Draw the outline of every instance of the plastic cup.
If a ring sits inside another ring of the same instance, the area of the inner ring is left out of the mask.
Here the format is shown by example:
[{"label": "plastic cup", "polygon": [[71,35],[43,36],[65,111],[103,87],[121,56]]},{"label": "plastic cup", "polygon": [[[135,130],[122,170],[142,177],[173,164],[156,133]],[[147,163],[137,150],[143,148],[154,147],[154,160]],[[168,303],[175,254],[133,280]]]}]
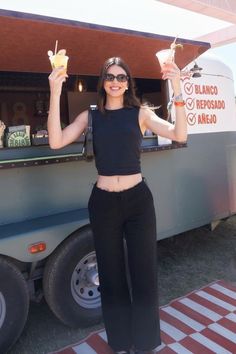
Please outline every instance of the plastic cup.
[{"label": "plastic cup", "polygon": [[53,55],[49,57],[49,59],[51,63],[52,69],[54,69],[60,67],[64,67],[65,71],[66,74],[68,62],[69,57],[65,55],[55,54],[57,55]]},{"label": "plastic cup", "polygon": [[174,50],[172,49],[163,49],[165,50],[158,51],[156,54],[156,56],[159,62],[161,69],[163,68],[164,64],[170,63],[173,62],[174,58]]}]

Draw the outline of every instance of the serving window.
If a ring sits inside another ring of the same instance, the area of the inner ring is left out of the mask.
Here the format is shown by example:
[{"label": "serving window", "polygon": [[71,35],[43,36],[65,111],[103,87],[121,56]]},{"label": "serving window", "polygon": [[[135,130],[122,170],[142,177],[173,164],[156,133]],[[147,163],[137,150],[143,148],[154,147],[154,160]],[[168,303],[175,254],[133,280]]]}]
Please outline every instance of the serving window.
[{"label": "serving window", "polygon": [[[47,120],[49,105],[49,91],[48,74],[0,72],[1,79],[0,90],[0,118],[4,123],[6,127],[4,134],[2,137],[3,146],[0,150],[0,168],[8,166],[14,167],[20,164],[26,166],[65,161],[71,161],[71,159],[82,159],[84,135],[76,142],[65,149],[55,150],[50,149],[48,145],[47,124]],[[98,76],[82,76],[70,75],[63,87],[60,106],[61,114],[61,123],[63,127],[71,123],[80,112],[88,108],[90,104],[96,104],[97,93],[96,95]],[[152,106],[158,116],[166,120],[167,114],[166,107],[168,98],[166,94],[165,82],[157,79],[145,79],[135,78],[136,92],[142,103]],[[142,150],[144,152],[156,150],[168,149],[177,147],[170,141],[164,140],[147,130],[143,139]]]}]

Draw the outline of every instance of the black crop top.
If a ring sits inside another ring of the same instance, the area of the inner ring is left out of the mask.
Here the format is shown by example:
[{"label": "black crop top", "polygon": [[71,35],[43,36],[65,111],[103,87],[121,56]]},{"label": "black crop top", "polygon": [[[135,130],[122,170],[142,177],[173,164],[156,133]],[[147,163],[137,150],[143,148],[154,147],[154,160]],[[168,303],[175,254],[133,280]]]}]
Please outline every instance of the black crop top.
[{"label": "black crop top", "polygon": [[97,110],[92,111],[93,139],[94,150],[96,167],[99,175],[107,176],[118,175],[129,175],[139,173],[141,172],[140,161],[140,151],[142,139],[142,133],[140,129],[138,115],[139,117],[139,108],[134,107],[132,108],[124,108],[113,110],[106,110],[104,114]]}]

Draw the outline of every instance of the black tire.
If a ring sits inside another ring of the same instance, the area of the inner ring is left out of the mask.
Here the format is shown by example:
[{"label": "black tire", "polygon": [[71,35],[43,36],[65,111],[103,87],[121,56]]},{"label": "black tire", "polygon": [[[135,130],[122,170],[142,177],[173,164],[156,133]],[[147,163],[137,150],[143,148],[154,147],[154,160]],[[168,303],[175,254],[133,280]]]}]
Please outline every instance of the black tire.
[{"label": "black tire", "polygon": [[97,279],[97,266],[94,248],[92,230],[88,227],[84,227],[67,238],[54,252],[47,261],[44,271],[43,282],[44,296],[50,308],[57,317],[65,324],[73,328],[90,326],[101,322],[101,302],[100,297],[99,284],[95,285],[93,282],[88,280],[93,275],[93,279]]},{"label": "black tire", "polygon": [[29,294],[26,282],[22,274],[16,266],[9,259],[4,257],[0,257],[0,353],[6,353],[9,349],[16,341],[19,337],[25,325],[27,319],[29,307]]}]

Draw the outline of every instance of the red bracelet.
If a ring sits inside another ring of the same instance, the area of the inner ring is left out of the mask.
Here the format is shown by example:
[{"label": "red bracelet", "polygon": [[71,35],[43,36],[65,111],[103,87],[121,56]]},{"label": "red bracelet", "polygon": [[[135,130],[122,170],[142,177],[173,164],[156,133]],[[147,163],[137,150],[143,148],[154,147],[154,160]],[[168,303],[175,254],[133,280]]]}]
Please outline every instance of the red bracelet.
[{"label": "red bracelet", "polygon": [[185,105],[185,101],[184,100],[182,101],[174,101],[174,105],[178,107],[183,107]]}]

